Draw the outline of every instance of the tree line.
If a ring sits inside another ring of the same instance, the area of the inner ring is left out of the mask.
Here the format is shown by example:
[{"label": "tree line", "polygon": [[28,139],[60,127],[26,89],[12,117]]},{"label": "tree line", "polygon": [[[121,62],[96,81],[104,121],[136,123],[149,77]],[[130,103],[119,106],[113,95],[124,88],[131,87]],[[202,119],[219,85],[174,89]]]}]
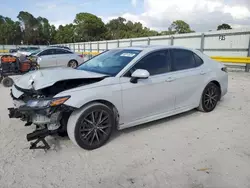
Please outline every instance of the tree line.
[{"label": "tree line", "polygon": [[[48,19],[41,17],[34,17],[31,13],[22,11],[17,15],[18,21],[13,21],[11,18],[0,15],[0,44],[13,44],[17,45],[22,44],[45,45],[54,44],[78,42],[94,41],[118,39],[140,37],[144,37],[166,35],[186,33],[190,33],[194,32],[186,22],[182,20],[176,20],[169,26],[168,30],[159,32],[143,26],[140,22],[133,22],[124,18],[120,17],[110,20],[106,25],[102,20],[102,19],[93,14],[84,12],[76,14],[73,24],[61,25],[57,28],[52,24],[50,24]],[[217,30],[226,29],[232,29],[230,25],[226,24],[218,26]]]}]

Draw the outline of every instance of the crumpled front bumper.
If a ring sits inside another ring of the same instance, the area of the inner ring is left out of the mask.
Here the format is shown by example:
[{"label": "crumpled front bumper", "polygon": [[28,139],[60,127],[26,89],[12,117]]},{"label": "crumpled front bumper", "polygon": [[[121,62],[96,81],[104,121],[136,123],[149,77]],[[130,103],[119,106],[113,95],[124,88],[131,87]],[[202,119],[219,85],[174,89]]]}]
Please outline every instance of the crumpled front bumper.
[{"label": "crumpled front bumper", "polygon": [[[50,149],[50,147],[48,143],[46,142],[45,137],[52,135],[57,133],[57,130],[49,130],[47,126],[43,127],[45,128],[40,129],[36,129],[34,132],[27,134],[26,138],[28,142],[33,140],[37,140],[33,143],[31,143],[30,148],[31,149]],[[29,126],[33,124],[32,120],[35,113],[31,111],[23,111],[18,108],[8,108],[9,112],[9,118],[19,118],[24,121],[27,121],[25,125],[25,126]],[[43,146],[38,146],[38,142],[39,143],[42,142],[43,144]]]},{"label": "crumpled front bumper", "polygon": [[[9,114],[9,118],[17,118],[23,120],[21,121],[26,121],[25,127],[34,124],[36,125],[36,129],[34,132],[27,134],[27,141],[37,140],[33,143],[31,143],[30,149],[48,149],[50,148],[48,144],[45,139],[47,136],[56,134],[63,130],[61,122],[63,115],[64,112],[70,112],[72,111],[71,107],[61,106],[53,108],[35,109],[29,108],[24,105],[16,108],[8,108]],[[38,142],[43,142],[44,146],[37,146]]]},{"label": "crumpled front bumper", "polygon": [[25,107],[13,108],[8,108],[9,112],[9,118],[17,118],[22,120],[23,121],[27,121],[26,125],[27,124],[29,125],[34,124],[40,126],[47,125],[47,128],[50,129],[56,129],[51,127],[53,125],[58,125],[59,127],[61,116],[62,118],[62,111],[58,110],[59,111],[55,110],[55,111],[49,108],[41,109],[34,109],[30,108],[23,106]]}]

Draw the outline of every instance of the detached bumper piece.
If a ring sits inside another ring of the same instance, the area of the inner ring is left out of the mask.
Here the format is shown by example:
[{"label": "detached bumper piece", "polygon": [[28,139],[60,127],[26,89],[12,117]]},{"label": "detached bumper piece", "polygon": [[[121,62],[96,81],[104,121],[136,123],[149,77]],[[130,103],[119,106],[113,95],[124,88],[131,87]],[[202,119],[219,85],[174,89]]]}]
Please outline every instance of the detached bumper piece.
[{"label": "detached bumper piece", "polygon": [[23,116],[22,112],[21,114],[20,111],[18,109],[14,108],[8,108],[9,112],[9,118],[22,118]]},{"label": "detached bumper piece", "polygon": [[[33,132],[28,134],[27,135],[26,137],[28,142],[35,140],[35,142],[31,142],[30,144],[30,148],[28,149],[42,149],[47,150],[51,148],[45,139],[46,136],[57,134],[57,129],[55,130],[49,130],[46,125],[45,125],[43,129],[37,129]],[[31,114],[27,113],[24,113],[24,112],[17,108],[8,108],[9,112],[9,118],[18,118],[24,120],[22,121],[27,121],[25,125],[25,126],[29,126],[33,124],[32,120],[31,119]],[[39,144],[42,143],[43,145]]]},{"label": "detached bumper piece", "polygon": [[64,132],[67,124],[67,122],[63,121],[62,117],[66,118],[70,115],[73,110],[71,107],[60,105],[62,106],[54,108],[48,109],[49,108],[41,109],[35,109],[24,106],[22,106],[18,108],[8,108],[9,114],[9,118],[16,118],[20,119],[25,122],[25,126],[29,126],[33,124],[36,125],[36,129],[33,133],[27,134],[27,141],[29,142],[34,140],[34,142],[31,142],[30,149],[42,149],[46,150],[50,149],[50,147],[48,143],[47,143],[45,139],[46,137]]},{"label": "detached bumper piece", "polygon": [[[52,135],[57,133],[57,131],[51,131],[47,129],[43,129],[41,130],[37,130],[31,133],[27,134],[27,141],[37,140],[35,142],[31,142],[30,150],[31,149],[42,149],[46,150],[50,149],[50,147],[46,140],[45,139],[46,136]],[[38,146],[38,145],[41,141],[43,144],[42,146]]]}]

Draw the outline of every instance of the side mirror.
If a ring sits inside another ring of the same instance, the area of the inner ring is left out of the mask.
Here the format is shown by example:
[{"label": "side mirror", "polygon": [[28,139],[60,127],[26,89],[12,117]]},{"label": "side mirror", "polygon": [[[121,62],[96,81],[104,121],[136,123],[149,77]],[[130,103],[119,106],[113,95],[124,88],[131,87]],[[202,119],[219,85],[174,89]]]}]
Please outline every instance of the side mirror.
[{"label": "side mirror", "polygon": [[137,69],[137,70],[133,72],[131,78],[130,82],[133,83],[137,83],[138,79],[147,79],[150,75],[148,71],[143,69]]}]

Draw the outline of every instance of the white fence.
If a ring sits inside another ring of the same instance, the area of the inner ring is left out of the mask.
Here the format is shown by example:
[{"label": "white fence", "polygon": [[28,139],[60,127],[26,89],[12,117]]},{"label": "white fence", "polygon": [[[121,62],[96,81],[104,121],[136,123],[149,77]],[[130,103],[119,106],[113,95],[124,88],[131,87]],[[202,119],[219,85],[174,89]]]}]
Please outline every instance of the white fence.
[{"label": "white fence", "polygon": [[19,47],[40,47],[42,50],[42,48],[46,48],[48,46],[44,45],[1,45],[0,43],[0,52],[7,52],[11,49],[17,49]]},{"label": "white fence", "polygon": [[[233,57],[237,56],[242,57],[250,56],[250,29],[242,29],[240,30],[227,30],[211,32],[201,33],[180,34],[176,35],[171,35],[151,37],[137,38],[114,40],[103,41],[87,42],[74,43],[62,44],[56,44],[58,45],[67,46],[72,50],[76,52],[83,52],[87,53],[92,54],[98,53],[110,49],[120,47],[124,47],[142,45],[168,45],[181,46],[198,49],[210,56],[228,56]],[[9,49],[14,49],[18,47],[27,47],[27,45],[0,45],[0,52],[8,52]],[[42,48],[48,47],[40,45],[39,47]]]},{"label": "white fence", "polygon": [[105,41],[85,42],[77,43],[59,44],[56,45],[60,45],[70,47],[72,51],[79,52],[88,52],[92,53],[99,52],[118,47],[124,47],[142,45],[168,45],[181,46],[198,49],[210,56],[236,56],[243,57],[250,56],[250,29],[242,29],[240,30],[227,30],[211,32],[201,33],[196,33],[162,36],[151,37],[141,38],[137,38],[114,40]]}]

